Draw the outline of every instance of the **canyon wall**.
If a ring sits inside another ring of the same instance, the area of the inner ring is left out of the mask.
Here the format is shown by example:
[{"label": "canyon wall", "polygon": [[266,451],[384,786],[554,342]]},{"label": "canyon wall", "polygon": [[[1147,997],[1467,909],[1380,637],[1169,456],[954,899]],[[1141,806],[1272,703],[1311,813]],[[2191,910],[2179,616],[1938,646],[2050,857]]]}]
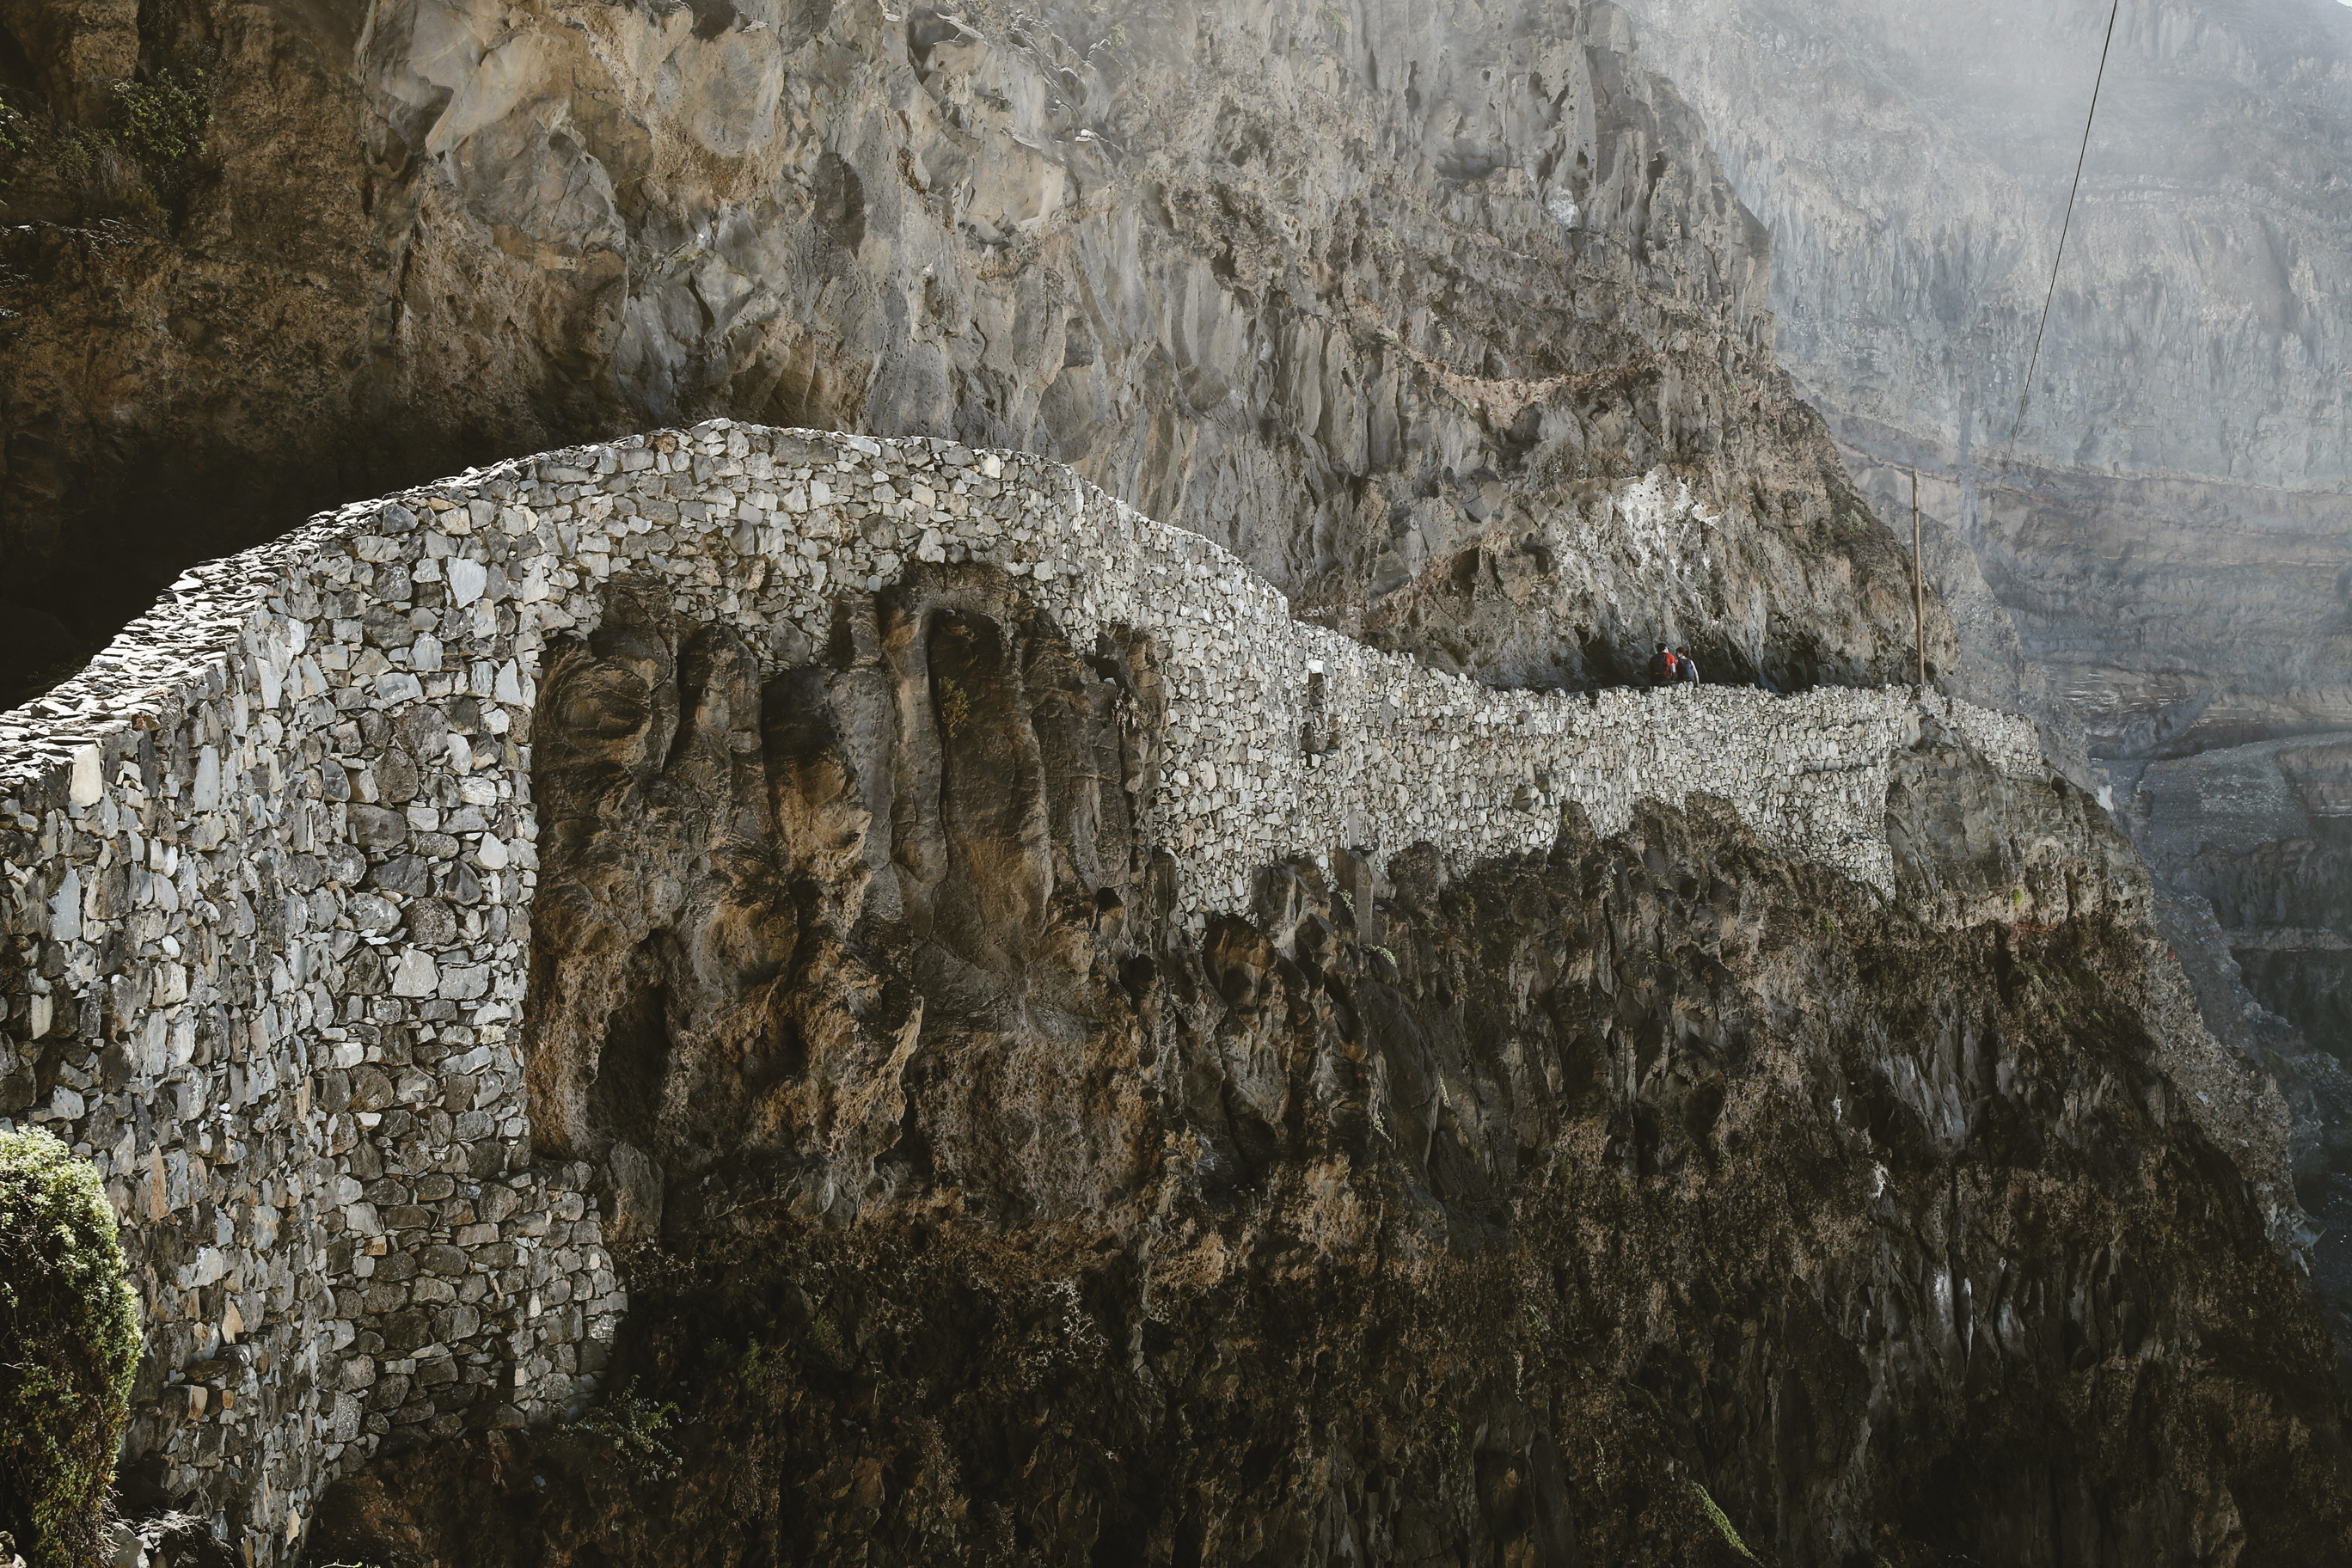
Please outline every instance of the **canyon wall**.
[{"label": "canyon wall", "polygon": [[2032,396],[2020,407],[2107,21],[2107,5],[1972,4],[1910,13],[1835,0],[1638,1],[1643,47],[1698,108],[1730,180],[1772,234],[1781,357],[1835,430],[1858,488],[1899,528],[1917,471],[1933,576],[1959,628],[1964,663],[2079,746],[2172,898],[2167,932],[2184,952],[2214,944],[2215,1027],[2242,1029],[2250,1013],[2307,1037],[2270,1055],[2297,1105],[2306,1203],[2329,1218],[2333,1276],[2352,1279],[2352,1168],[2336,1134],[2352,1045],[2340,1004],[2340,950],[2352,930],[2320,887],[2339,854],[2332,815],[2307,808],[2310,779],[2277,759],[2339,746],[2352,718],[2352,505],[2347,494],[2346,278],[2352,275],[2352,209],[2342,172],[2352,151],[2352,12],[2326,0],[2273,0],[2229,8],[2134,0],[2122,5]]},{"label": "canyon wall", "polygon": [[[1823,689],[1791,699],[1727,688],[1571,696],[1492,690],[1291,619],[1282,596],[1210,542],[1142,518],[1054,463],[959,447],[718,425],[552,455],[323,516],[279,543],[195,571],[79,678],[0,722],[8,754],[7,1034],[0,1114],[48,1125],[99,1164],[123,1220],[149,1324],[131,1463],[173,1500],[273,1553],[293,1550],[327,1480],[379,1451],[551,1417],[588,1392],[625,1302],[605,1246],[659,1215],[659,1169],[598,1128],[597,1060],[567,1058],[564,1017],[600,943],[532,942],[541,852],[568,853],[576,795],[534,796],[534,715],[578,715],[628,695],[562,662],[570,647],[627,666],[654,655],[611,600],[727,624],[754,647],[751,687],[859,631],[841,605],[971,562],[1018,580],[1089,661],[1077,676],[1151,721],[1108,779],[1138,836],[1162,853],[1159,918],[1198,939],[1224,912],[1249,907],[1261,869],[1301,854],[1376,866],[1423,843],[1457,867],[1548,849],[1565,811],[1618,833],[1646,802],[1717,796],[1767,844],[1894,893],[1897,854],[1886,805],[1922,735],[1937,732],[2021,785],[2047,777],[2030,725],[1913,689]],[[1912,890],[1948,919],[2066,917],[2145,897],[2124,859],[2093,876],[2057,840],[2022,853],[1998,883]],[[928,644],[899,668],[958,726],[999,727],[984,668],[950,665]],[[921,883],[877,874],[863,907],[901,916]],[[2263,1126],[2259,1092],[2233,1091],[2231,1117]],[[521,1026],[534,973],[542,1013],[536,1041]],[[887,841],[875,838],[866,872],[889,871]]]},{"label": "canyon wall", "polygon": [[1940,442],[1983,463],[2013,458],[2031,471],[2179,477],[2261,490],[2338,492],[2351,477],[2342,369],[2352,352],[2352,326],[2336,304],[2352,276],[2352,199],[2336,173],[2352,153],[2352,18],[2326,0],[2268,0],[2223,9],[2171,0],[2127,0],[2120,8],[2037,380],[2013,447],[2011,441],[2099,64],[2110,7],[2086,0],[2038,7],[1990,0],[1911,12],[1843,0],[1636,0],[1643,47],[1706,120],[1709,144],[1772,238],[1780,354],[1828,413]]},{"label": "canyon wall", "polygon": [[[59,1123],[114,1181],[155,1327],[131,1478],[274,1556],[464,1563],[645,1561],[1718,1562],[1744,1531],[1787,1561],[2343,1561],[2342,1409],[2314,1312],[2277,1091],[2203,1030],[2128,847],[2093,797],[2033,758],[2080,754],[1992,595],[1948,576],[1923,629],[1934,694],[1914,693],[1909,565],[1773,357],[1764,232],[1616,8],[1318,4],[887,10],[876,4],[549,5],[21,2],[0,10],[0,89],[30,127],[0,189],[0,527],[17,692],[39,692],[202,558],[286,531],[315,507],[521,451],[558,449],[333,513],[230,565],[199,570],[70,683],[11,712],[5,1115]],[[119,78],[199,70],[212,124],[185,160],[89,145]],[[1660,637],[1735,689],[1622,692]],[[612,1417],[667,1436],[630,1449],[565,1416],[593,1396]],[[582,447],[578,441],[709,416],[756,422]]]},{"label": "canyon wall", "polygon": [[[12,35],[73,47],[0,48],[0,89],[28,118],[0,191],[0,558],[13,701],[97,649],[188,564],[284,531],[315,509],[519,453],[706,416],[965,440],[1056,458],[1139,510],[1213,538],[1327,622],[1507,684],[1606,684],[1633,675],[1657,637],[1691,640],[1711,674],[1876,683],[1906,668],[1912,634],[1900,561],[1846,486],[1826,434],[1774,368],[1764,238],[1613,8],[1325,4],[917,8],[787,0],[677,7],[561,4],[528,15],[467,0],[392,0],[347,14],[280,0],[154,7],[27,0],[5,13]],[[1606,576],[1565,596],[1576,636],[1514,643],[1509,608],[1548,527],[1659,468],[1717,513],[1741,602],[1702,606],[1673,583],[1628,594]],[[112,73],[188,82],[198,69],[212,119],[199,152],[173,164],[70,155],[107,111]],[[1435,637],[1381,618],[1380,603],[1403,586],[1502,608]]]}]

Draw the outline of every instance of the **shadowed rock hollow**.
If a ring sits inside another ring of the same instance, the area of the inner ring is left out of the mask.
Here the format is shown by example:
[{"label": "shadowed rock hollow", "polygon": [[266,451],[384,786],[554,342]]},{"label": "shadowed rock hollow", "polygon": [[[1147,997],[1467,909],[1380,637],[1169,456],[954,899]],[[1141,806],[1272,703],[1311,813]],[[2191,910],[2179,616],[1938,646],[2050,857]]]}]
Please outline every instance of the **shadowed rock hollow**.
[{"label": "shadowed rock hollow", "polygon": [[1785,1563],[2347,1562],[2343,1445],[2327,1344],[2226,1144],[2247,1132],[2192,1101],[2183,1064],[2127,845],[2069,785],[2016,785],[1931,730],[1889,799],[1898,900],[1765,851],[1724,809],[1653,810],[1605,842],[1570,817],[1550,854],[1449,875],[1432,850],[1265,867],[1251,910],[1184,938],[1130,820],[1154,766],[1155,656],[1142,642],[1076,648],[993,574],[945,567],[843,608],[829,647],[789,649],[772,675],[735,635],[622,590],[600,631],[551,666],[536,725],[545,879],[536,916],[531,1081],[539,1137],[604,1165],[633,1299],[613,1384],[679,1407],[677,1479],[647,1480],[581,1430],[500,1433],[380,1462],[331,1501],[313,1553],[448,1562],[1723,1563],[1736,1560],[1709,1505],[1759,1554]]}]

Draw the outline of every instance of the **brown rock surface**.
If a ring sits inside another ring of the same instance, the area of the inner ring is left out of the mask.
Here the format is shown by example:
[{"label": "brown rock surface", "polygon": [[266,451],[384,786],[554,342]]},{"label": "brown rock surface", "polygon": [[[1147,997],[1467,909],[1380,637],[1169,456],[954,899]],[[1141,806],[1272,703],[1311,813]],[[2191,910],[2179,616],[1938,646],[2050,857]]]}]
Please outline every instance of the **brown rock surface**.
[{"label": "brown rock surface", "polygon": [[[763,680],[740,638],[629,597],[546,681],[535,730],[546,839],[531,1011],[533,1120],[553,1144],[603,1160],[638,1237],[612,1387],[678,1415],[655,1434],[675,1460],[579,1428],[490,1436],[378,1463],[321,1514],[313,1557],[475,1563],[607,1562],[1720,1563],[1735,1560],[1711,1505],[1763,1560],[1793,1563],[2352,1561],[2339,1407],[2326,1336],[2258,1212],[2222,1058],[2184,1069],[2150,935],[2105,890],[2137,877],[2122,837],[2071,789],[2010,785],[1954,739],[1929,735],[1897,792],[1898,901],[1767,852],[1725,811],[1649,812],[1609,842],[1570,819],[1550,854],[1449,877],[1432,850],[1265,867],[1251,909],[1189,939],[1170,922],[1129,808],[1152,767],[1154,664],[1148,646],[1075,649],[1001,578],[949,568],[843,608],[832,642]],[[2045,872],[2064,881],[2066,917],[2045,928],[1936,915]]]}]

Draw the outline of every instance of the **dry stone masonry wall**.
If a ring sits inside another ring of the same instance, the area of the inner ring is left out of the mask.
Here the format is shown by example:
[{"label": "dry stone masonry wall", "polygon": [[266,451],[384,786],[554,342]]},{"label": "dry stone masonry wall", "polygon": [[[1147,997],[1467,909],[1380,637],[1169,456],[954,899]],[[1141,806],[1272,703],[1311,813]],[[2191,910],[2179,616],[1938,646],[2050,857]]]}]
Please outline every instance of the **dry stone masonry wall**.
[{"label": "dry stone masonry wall", "polygon": [[519,1036],[536,861],[530,764],[535,682],[549,639],[594,626],[605,581],[625,573],[666,582],[680,614],[761,630],[779,661],[824,639],[837,594],[878,589],[919,562],[982,561],[1023,579],[1076,640],[1115,629],[1147,638],[1168,688],[1167,748],[1146,825],[1177,857],[1184,916],[1246,907],[1250,873],[1284,855],[1433,843],[1456,862],[1545,847],[1570,802],[1612,831],[1642,796],[1723,795],[1768,840],[1887,889],[1892,868],[1882,828],[1890,761],[1930,713],[2014,775],[2044,772],[2030,723],[1910,691],[1826,689],[1790,699],[1726,688],[1584,695],[1493,691],[1292,620],[1282,595],[1205,539],[1146,520],[1048,461],[921,440],[888,442],[714,424],[506,464],[393,500],[342,509],[263,549],[193,572],[70,685],[0,720],[0,1123],[44,1123],[100,1165],[124,1223],[150,1331],[131,1455],[265,1560],[290,1557],[322,1485],[383,1446],[549,1416],[587,1394],[625,1305],[580,1166],[534,1163]]}]

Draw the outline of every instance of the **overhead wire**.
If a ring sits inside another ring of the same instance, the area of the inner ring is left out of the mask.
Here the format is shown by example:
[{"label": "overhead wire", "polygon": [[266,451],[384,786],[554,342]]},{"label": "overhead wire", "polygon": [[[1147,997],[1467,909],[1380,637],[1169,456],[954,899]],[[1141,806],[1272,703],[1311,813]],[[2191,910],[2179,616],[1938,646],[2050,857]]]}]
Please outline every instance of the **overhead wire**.
[{"label": "overhead wire", "polygon": [[2113,0],[2075,170],[2039,324],[2009,444],[2012,450],[2020,432],[2038,367],[2038,360],[2054,298],[2054,290],[2075,204],[2120,6],[2120,0]]}]

